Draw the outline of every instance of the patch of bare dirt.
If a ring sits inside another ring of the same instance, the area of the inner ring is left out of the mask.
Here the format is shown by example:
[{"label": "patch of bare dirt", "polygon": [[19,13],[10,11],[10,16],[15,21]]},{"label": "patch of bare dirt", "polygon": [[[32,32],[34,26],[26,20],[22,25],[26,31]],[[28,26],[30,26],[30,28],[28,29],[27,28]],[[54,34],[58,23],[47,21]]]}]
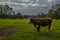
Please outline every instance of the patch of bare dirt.
[{"label": "patch of bare dirt", "polygon": [[22,28],[18,28],[8,27],[6,28],[1,28],[0,31],[0,37],[4,36],[8,36],[9,34],[14,33],[20,30]]}]

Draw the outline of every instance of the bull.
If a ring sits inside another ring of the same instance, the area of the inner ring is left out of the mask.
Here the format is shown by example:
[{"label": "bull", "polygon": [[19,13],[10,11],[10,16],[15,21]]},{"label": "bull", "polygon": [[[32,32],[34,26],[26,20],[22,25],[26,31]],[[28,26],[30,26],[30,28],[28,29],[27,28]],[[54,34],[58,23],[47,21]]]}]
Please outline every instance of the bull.
[{"label": "bull", "polygon": [[47,32],[49,32],[51,30],[52,18],[30,18],[29,21],[29,23],[32,23],[36,29],[38,33],[39,31],[40,33],[40,27],[43,26],[48,26],[48,28]]}]

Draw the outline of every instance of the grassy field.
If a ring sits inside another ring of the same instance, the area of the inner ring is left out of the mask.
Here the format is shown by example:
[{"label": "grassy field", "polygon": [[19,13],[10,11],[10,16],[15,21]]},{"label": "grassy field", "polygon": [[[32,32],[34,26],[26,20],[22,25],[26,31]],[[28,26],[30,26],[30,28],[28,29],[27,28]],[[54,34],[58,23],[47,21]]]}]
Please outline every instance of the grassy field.
[{"label": "grassy field", "polygon": [[27,23],[27,19],[21,19],[23,20],[19,19],[14,20],[12,19],[0,19],[0,28],[13,27],[13,29],[18,28],[20,28],[20,30],[14,33],[12,33],[7,36],[0,37],[0,40],[60,40],[60,20],[56,20],[54,19],[52,23],[52,28],[51,32],[47,32],[49,33],[45,32],[47,31],[47,27],[41,27],[41,32],[39,33],[37,33],[35,28],[34,28],[32,24],[27,24],[26,21]]}]

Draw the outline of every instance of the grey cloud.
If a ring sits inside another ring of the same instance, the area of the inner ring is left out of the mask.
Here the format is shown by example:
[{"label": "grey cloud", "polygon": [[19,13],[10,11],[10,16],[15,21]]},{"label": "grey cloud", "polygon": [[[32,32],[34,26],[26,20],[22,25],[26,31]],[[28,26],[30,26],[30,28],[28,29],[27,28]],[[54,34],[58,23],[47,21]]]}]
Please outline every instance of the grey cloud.
[{"label": "grey cloud", "polygon": [[[0,4],[7,4],[14,8],[13,8],[15,11],[19,11],[20,12],[28,14],[28,13],[31,13],[32,14],[40,13],[41,12],[47,13],[47,12],[50,8],[52,5],[50,5],[55,3],[55,4],[57,3],[60,2],[59,0],[57,0],[57,2],[56,2],[56,0],[51,1],[50,0],[48,1],[48,0],[0,0]],[[50,2],[49,1],[50,1]]]},{"label": "grey cloud", "polygon": [[0,0],[0,2],[8,2],[10,0]]},{"label": "grey cloud", "polygon": [[57,4],[60,4],[60,0],[54,0],[50,3],[55,5]]}]

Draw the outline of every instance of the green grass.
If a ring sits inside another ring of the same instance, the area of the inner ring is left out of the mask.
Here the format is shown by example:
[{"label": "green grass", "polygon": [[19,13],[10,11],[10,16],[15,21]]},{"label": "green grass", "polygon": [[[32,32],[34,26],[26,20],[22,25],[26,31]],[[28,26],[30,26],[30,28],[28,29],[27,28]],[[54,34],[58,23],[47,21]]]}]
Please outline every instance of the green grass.
[{"label": "green grass", "polygon": [[7,36],[2,37],[2,39],[0,39],[1,40],[60,40],[60,20],[56,20],[54,19],[52,23],[52,28],[51,32],[47,32],[49,33],[45,32],[47,31],[47,27],[41,27],[41,32],[39,33],[37,33],[35,28],[34,28],[32,24],[27,24],[27,21],[29,20],[25,19],[21,19],[23,20],[19,19],[14,20],[12,19],[0,19],[0,28],[9,27],[15,27],[13,28],[20,27],[21,29],[21,30],[16,32],[16,33],[11,34]]}]

